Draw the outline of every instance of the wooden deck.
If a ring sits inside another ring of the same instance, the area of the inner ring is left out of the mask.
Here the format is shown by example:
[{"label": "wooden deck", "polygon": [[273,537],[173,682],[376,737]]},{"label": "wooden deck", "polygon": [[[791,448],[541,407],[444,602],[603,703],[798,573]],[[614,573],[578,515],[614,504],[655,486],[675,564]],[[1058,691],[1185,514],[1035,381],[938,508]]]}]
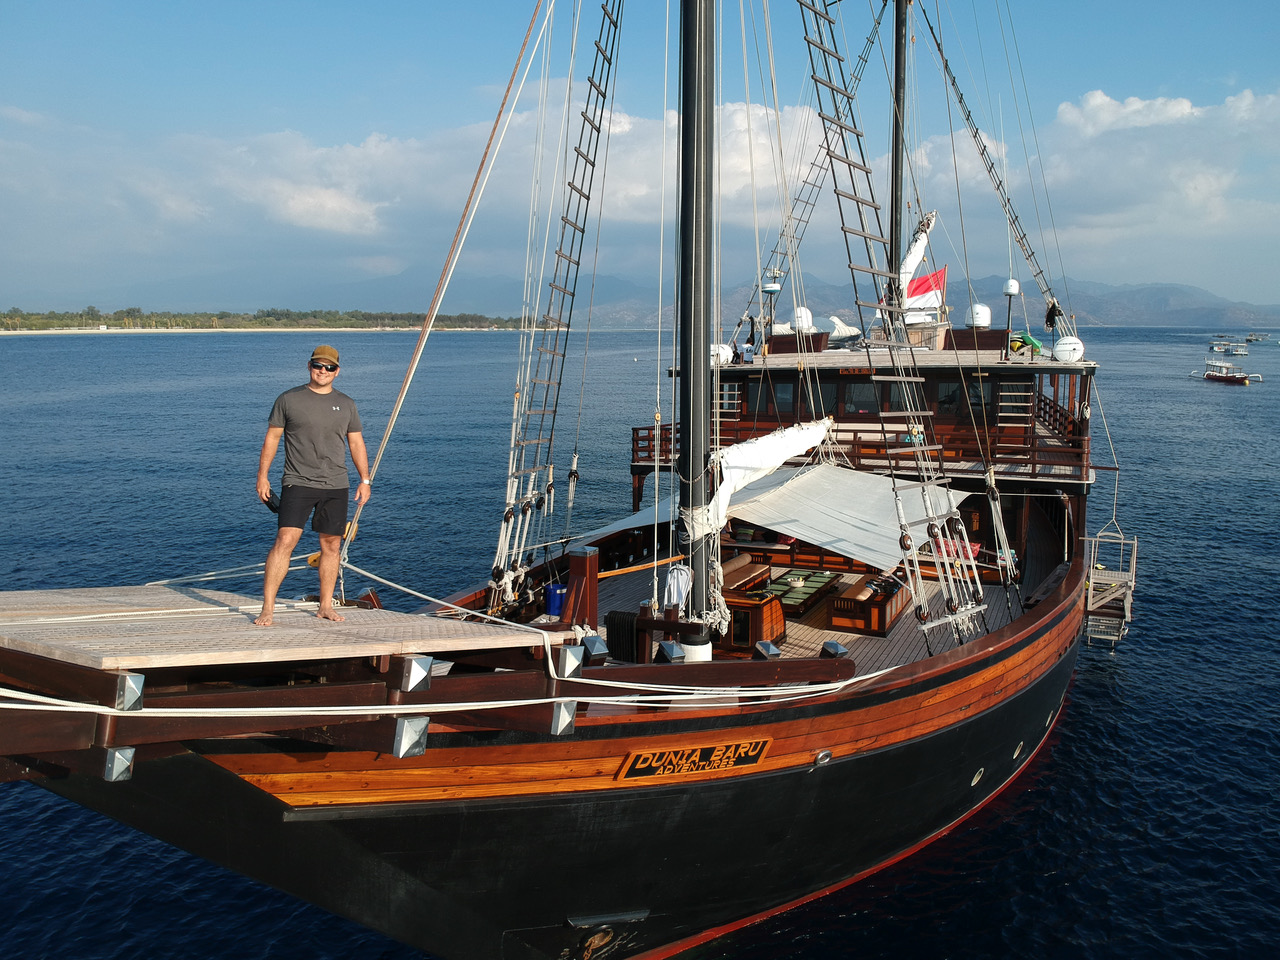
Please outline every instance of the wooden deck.
[{"label": "wooden deck", "polygon": [[[784,657],[817,657],[826,640],[834,640],[848,649],[860,676],[924,659],[930,655],[929,644],[934,655],[955,645],[948,627],[937,627],[928,632],[928,644],[909,605],[884,637],[827,629],[829,596],[796,619],[787,618],[787,635],[780,648]],[[614,610],[635,611],[652,597],[652,571],[639,571],[607,579],[600,584],[599,603],[602,635],[605,613]],[[1010,604],[1015,617],[1022,612],[1016,594],[1007,601],[1003,587],[987,585],[984,590],[987,607],[985,614],[987,630],[998,629],[1011,621]],[[945,612],[945,601],[937,584],[930,582],[926,584],[931,617],[941,619]],[[859,579],[857,574],[842,574],[837,591]],[[658,570],[659,599],[665,590],[666,566]],[[781,575],[787,568],[771,567],[773,577]]]},{"label": "wooden deck", "polygon": [[[529,647],[541,642],[534,630],[389,611],[343,607],[344,623],[317,619],[315,603],[278,602],[272,627],[256,627],[252,622],[261,609],[260,601],[237,594],[201,588],[165,586],[128,586],[99,588],[0,592],[0,647],[99,670],[145,670],[151,668],[284,662],[421,654],[443,657],[467,650]],[[836,640],[850,650],[861,675],[927,657],[925,637],[908,609],[883,637],[827,629],[829,595],[799,617],[788,619],[782,655],[797,658],[817,656],[825,640]],[[601,581],[599,607],[603,634],[604,615],[611,610],[635,611],[651,597],[653,572],[639,571]],[[1002,588],[987,587],[989,629],[1004,625],[1010,618]],[[951,645],[949,633],[945,628],[930,631],[934,654]],[[934,616],[941,617],[944,604],[935,584],[930,584],[930,606]],[[658,568],[659,597],[665,591],[667,567]],[[836,590],[858,579],[854,574],[843,574]],[[773,567],[774,577],[786,568]]]},{"label": "wooden deck", "polygon": [[261,610],[261,600],[215,590],[166,585],[0,592],[0,647],[101,670],[141,670],[164,667],[277,662],[416,654],[447,655],[454,651],[538,645],[538,634],[527,629],[380,610],[343,607],[344,623],[317,619],[315,603],[277,602],[272,627],[257,627],[252,622]]}]

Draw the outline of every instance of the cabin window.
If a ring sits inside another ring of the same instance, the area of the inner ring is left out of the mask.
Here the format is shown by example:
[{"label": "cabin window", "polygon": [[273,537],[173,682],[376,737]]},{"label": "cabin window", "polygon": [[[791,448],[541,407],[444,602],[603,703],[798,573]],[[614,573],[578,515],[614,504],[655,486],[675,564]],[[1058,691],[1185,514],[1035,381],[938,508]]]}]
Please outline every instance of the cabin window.
[{"label": "cabin window", "polygon": [[892,412],[900,412],[920,409],[920,404],[911,402],[911,391],[918,388],[915,383],[890,382],[888,392],[888,402],[887,411]]},{"label": "cabin window", "polygon": [[962,383],[958,380],[940,380],[937,385],[937,414],[945,416],[960,416],[964,411],[964,391]]},{"label": "cabin window", "polygon": [[848,416],[867,415],[873,415],[878,413],[879,407],[876,385],[868,379],[858,379],[845,382],[843,397],[844,414]]},{"label": "cabin window", "polygon": [[795,410],[795,401],[796,385],[794,381],[781,381],[773,384],[774,404],[774,409],[777,414],[793,414]]},{"label": "cabin window", "polygon": [[783,381],[766,383],[756,379],[747,382],[747,414],[752,415],[789,415],[795,413],[795,401],[796,385],[794,381]]},{"label": "cabin window", "polygon": [[992,408],[993,388],[992,380],[986,377],[969,377],[967,385],[967,401],[971,412],[975,415],[981,415],[985,411],[990,412]]},{"label": "cabin window", "polygon": [[730,646],[746,648],[751,646],[751,619],[749,610],[733,610],[730,637]]},{"label": "cabin window", "polygon": [[836,414],[837,410],[837,383],[820,383],[813,386],[811,390],[806,389],[806,408],[814,419]]}]

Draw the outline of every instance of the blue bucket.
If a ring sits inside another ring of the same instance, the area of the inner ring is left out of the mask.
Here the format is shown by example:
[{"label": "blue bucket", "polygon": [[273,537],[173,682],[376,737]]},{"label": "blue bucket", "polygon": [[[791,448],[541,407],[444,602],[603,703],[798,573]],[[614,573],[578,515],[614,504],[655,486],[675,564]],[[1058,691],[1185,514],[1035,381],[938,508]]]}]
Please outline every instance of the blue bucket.
[{"label": "blue bucket", "polygon": [[558,617],[562,614],[567,588],[564,584],[551,584],[546,587],[545,593],[546,599],[546,612],[549,616]]}]

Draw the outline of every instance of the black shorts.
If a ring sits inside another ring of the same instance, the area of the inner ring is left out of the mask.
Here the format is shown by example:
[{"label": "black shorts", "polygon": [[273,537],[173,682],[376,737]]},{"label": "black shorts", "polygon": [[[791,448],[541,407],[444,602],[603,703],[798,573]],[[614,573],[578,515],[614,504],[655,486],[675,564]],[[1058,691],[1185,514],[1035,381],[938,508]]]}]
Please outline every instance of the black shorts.
[{"label": "black shorts", "polygon": [[304,527],[306,520],[310,515],[312,529],[319,534],[342,536],[345,532],[348,510],[349,488],[333,489],[310,488],[296,485],[284,485],[281,495],[278,516],[278,527]]}]

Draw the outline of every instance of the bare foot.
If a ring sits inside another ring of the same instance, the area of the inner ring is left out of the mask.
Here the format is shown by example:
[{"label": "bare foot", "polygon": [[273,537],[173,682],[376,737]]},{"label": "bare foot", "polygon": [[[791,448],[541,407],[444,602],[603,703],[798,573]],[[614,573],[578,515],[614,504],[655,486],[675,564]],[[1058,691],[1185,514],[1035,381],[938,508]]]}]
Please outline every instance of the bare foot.
[{"label": "bare foot", "polygon": [[317,618],[338,622],[344,622],[346,618],[331,607],[329,608],[320,608],[317,613]]},{"label": "bare foot", "polygon": [[265,610],[253,621],[254,625],[263,626],[271,626],[273,622],[273,612],[271,611]]}]

